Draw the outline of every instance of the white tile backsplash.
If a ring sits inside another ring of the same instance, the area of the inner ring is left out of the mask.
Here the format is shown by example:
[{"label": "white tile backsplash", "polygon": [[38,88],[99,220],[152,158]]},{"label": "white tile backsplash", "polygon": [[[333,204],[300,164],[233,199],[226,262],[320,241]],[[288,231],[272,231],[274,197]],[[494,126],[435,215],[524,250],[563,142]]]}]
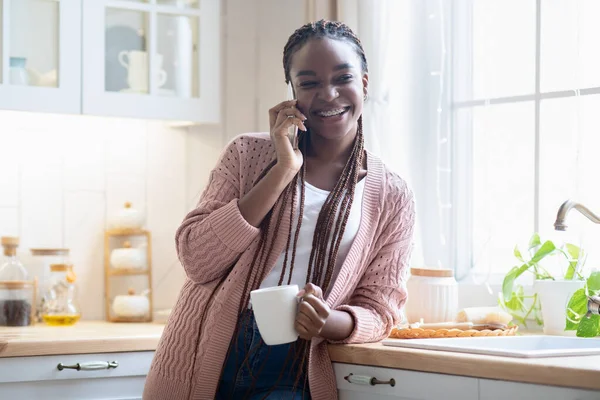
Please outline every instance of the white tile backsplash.
[{"label": "white tile backsplash", "polygon": [[19,236],[19,218],[18,220],[19,208],[17,207],[0,207],[0,236]]},{"label": "white tile backsplash", "polygon": [[64,203],[62,181],[62,169],[60,163],[50,162],[46,159],[32,159],[27,163],[25,157],[21,165],[20,216],[20,245],[21,249],[36,248],[51,248],[62,247],[63,241]]},{"label": "white tile backsplash", "polygon": [[65,193],[65,217],[64,221],[65,247],[70,248],[70,258],[77,276],[78,297],[82,312],[86,319],[103,319],[103,308],[98,306],[102,301],[104,294],[104,272],[103,268],[104,256],[104,237],[103,232],[105,224],[105,197],[103,193],[97,192],[74,191]]},{"label": "white tile backsplash", "polygon": [[105,191],[106,187],[106,140],[103,139],[103,131],[99,129],[82,129],[79,126],[72,131],[67,132],[65,147],[64,168],[64,189],[74,191],[81,190],[101,192]]},{"label": "white tile backsplash", "polygon": [[[2,157],[0,160],[0,174],[1,178],[0,191],[0,207],[17,207],[19,202],[18,196],[19,186],[19,169],[17,161]],[[1,136],[0,140],[2,140]]]},{"label": "white tile backsplash", "polygon": [[[31,258],[29,249],[33,247],[68,247],[78,279],[79,299],[85,319],[104,319],[104,232],[110,217],[128,201],[146,213],[146,228],[152,233],[153,284],[155,309],[171,308],[186,277],[175,252],[175,232],[191,206],[188,191],[192,181],[196,191],[201,191],[208,174],[222,148],[220,132],[204,137],[195,134],[194,142],[206,142],[189,148],[188,130],[168,128],[164,122],[140,120],[0,111],[0,142],[5,145],[0,153],[0,235],[18,235],[21,240],[19,253],[25,263]],[[192,159],[193,169],[187,164]]]}]

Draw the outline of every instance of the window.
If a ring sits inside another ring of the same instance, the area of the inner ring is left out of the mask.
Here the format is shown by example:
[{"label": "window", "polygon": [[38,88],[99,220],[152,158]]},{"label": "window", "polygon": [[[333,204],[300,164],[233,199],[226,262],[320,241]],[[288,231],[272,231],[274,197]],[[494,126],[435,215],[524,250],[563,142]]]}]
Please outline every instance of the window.
[{"label": "window", "polygon": [[[600,229],[575,212],[569,215],[567,233],[554,232],[553,224],[559,207],[569,197],[600,213],[600,54],[597,43],[600,33],[600,1],[593,0],[454,0],[451,15],[452,28],[450,57],[452,64],[452,94],[451,98],[453,151],[453,229],[456,239],[453,256],[459,277],[471,271],[481,274],[503,275],[516,264],[513,252],[515,244],[526,243],[532,232],[539,232],[545,238],[559,241],[570,241],[588,248],[587,267],[600,267]],[[596,249],[590,249],[596,237]]]}]

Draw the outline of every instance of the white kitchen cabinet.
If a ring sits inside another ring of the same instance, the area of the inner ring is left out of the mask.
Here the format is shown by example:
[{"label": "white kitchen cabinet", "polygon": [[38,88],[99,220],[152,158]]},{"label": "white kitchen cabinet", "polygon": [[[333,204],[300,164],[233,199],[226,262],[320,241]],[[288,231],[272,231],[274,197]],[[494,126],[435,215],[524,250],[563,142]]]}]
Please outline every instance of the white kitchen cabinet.
[{"label": "white kitchen cabinet", "polygon": [[[365,399],[378,400],[436,400],[440,399],[455,400],[478,400],[478,379],[465,377],[385,368],[338,363],[334,363],[334,370],[340,400],[361,400]],[[388,382],[393,379],[393,386],[389,383],[372,385],[368,383],[373,377],[379,381]],[[362,381],[362,383],[351,383],[345,378],[353,374],[351,380]]]},{"label": "white kitchen cabinet", "polygon": [[220,38],[221,0],[0,0],[0,109],[173,120],[197,123],[218,123],[220,119]]},{"label": "white kitchen cabinet", "polygon": [[0,0],[0,109],[68,113],[80,113],[81,107],[81,0]]},{"label": "white kitchen cabinet", "polygon": [[539,400],[600,400],[600,391],[595,391],[531,384],[483,379],[479,379],[480,391],[479,400],[497,400],[516,399]]},{"label": "white kitchen cabinet", "polygon": [[[497,400],[516,399],[539,400],[600,400],[600,391],[586,390],[553,386],[466,377],[460,376],[375,367],[340,363],[334,363],[337,387],[340,400],[361,400],[365,399],[380,400],[432,400],[436,399],[461,400]],[[374,378],[380,382],[387,382],[394,379],[394,386],[388,383],[371,385],[370,381]],[[357,383],[351,383],[345,378],[351,375]]]},{"label": "white kitchen cabinet", "polygon": [[[0,358],[0,399],[29,399],[62,400],[69,399],[86,400],[113,399],[126,400],[141,399],[145,380],[148,373],[154,352],[150,351],[133,352],[27,357],[18,357]],[[80,370],[64,369],[60,371],[57,367],[60,363],[67,365],[72,365],[96,362],[114,362],[119,363],[116,368],[96,370]]]},{"label": "white kitchen cabinet", "polygon": [[83,114],[183,120],[196,122],[219,123],[220,110],[220,0],[83,0]]}]

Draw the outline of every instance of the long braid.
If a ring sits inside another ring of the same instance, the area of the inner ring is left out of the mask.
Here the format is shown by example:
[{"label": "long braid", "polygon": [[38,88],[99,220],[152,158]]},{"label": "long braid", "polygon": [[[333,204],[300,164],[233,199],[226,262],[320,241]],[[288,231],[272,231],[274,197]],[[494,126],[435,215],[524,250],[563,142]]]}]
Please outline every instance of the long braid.
[{"label": "long braid", "polygon": [[[348,220],[359,173],[363,165],[364,143],[362,128],[362,117],[359,117],[356,138],[349,158],[337,183],[328,196],[319,214],[314,234],[306,279],[307,283],[311,281],[320,286],[325,294],[328,290],[332,279],[339,248]],[[238,316],[248,307],[250,291],[258,288],[266,276],[275,240],[288,205],[291,203],[290,225],[286,244],[284,261],[279,281],[280,286],[288,275],[287,284],[291,282],[294,269],[297,244],[304,212],[306,164],[305,162],[300,171],[279,197],[275,205],[260,224],[261,235],[251,262],[247,279],[245,283],[239,305]],[[284,48],[283,61],[286,84],[291,80],[290,72],[292,57],[309,40],[321,38],[329,38],[346,42],[352,45],[360,59],[362,72],[366,73],[368,69],[366,57],[361,43],[357,36],[344,23],[320,20],[303,26],[292,34]],[[305,371],[310,349],[310,341],[300,339],[290,348],[285,365],[292,356],[292,366],[297,366],[297,374],[293,388],[296,389],[303,375],[306,383],[307,376]],[[310,141],[310,133],[300,133],[298,138],[299,146],[306,160],[306,150]],[[300,185],[300,201],[296,229],[292,238],[292,222],[295,214],[297,189]],[[259,176],[255,183],[261,180],[276,163],[274,159]],[[253,375],[252,390],[266,360],[264,360],[257,373]],[[256,349],[246,350],[247,355],[242,365],[248,366],[249,356]],[[239,317],[233,334],[236,339],[241,326]],[[283,374],[283,367],[277,381],[273,386],[271,391],[276,387]],[[270,228],[273,224],[274,210],[278,210],[273,229]],[[292,253],[289,258],[290,246]],[[268,243],[270,235],[272,241]]]}]

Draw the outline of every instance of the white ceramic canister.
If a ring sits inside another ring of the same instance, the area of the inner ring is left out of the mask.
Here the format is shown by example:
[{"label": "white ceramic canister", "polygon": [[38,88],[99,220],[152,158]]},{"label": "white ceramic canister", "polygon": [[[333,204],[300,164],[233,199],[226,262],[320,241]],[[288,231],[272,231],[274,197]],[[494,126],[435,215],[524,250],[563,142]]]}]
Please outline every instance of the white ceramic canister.
[{"label": "white ceramic canister", "polygon": [[148,295],[149,291],[144,291],[141,295],[136,295],[134,290],[130,288],[127,295],[117,295],[113,302],[112,308],[115,315],[120,318],[139,318],[149,316],[150,308]]},{"label": "white ceramic canister", "polygon": [[424,323],[434,323],[451,321],[455,320],[458,310],[458,287],[455,279],[453,270],[447,269],[437,269],[411,268],[411,275],[407,282],[408,298],[405,307],[405,312],[409,323],[413,323],[418,322],[422,319]]},{"label": "white ceramic canister", "polygon": [[129,230],[135,230],[142,229],[145,222],[145,217],[144,213],[140,210],[133,208],[131,202],[126,202],[123,208],[118,211],[111,217],[110,222],[110,226],[112,229]]},{"label": "white ceramic canister", "polygon": [[112,250],[110,258],[111,266],[115,269],[144,269],[146,264],[145,250],[141,248],[132,248],[130,242],[125,241],[122,248],[117,248]]}]

